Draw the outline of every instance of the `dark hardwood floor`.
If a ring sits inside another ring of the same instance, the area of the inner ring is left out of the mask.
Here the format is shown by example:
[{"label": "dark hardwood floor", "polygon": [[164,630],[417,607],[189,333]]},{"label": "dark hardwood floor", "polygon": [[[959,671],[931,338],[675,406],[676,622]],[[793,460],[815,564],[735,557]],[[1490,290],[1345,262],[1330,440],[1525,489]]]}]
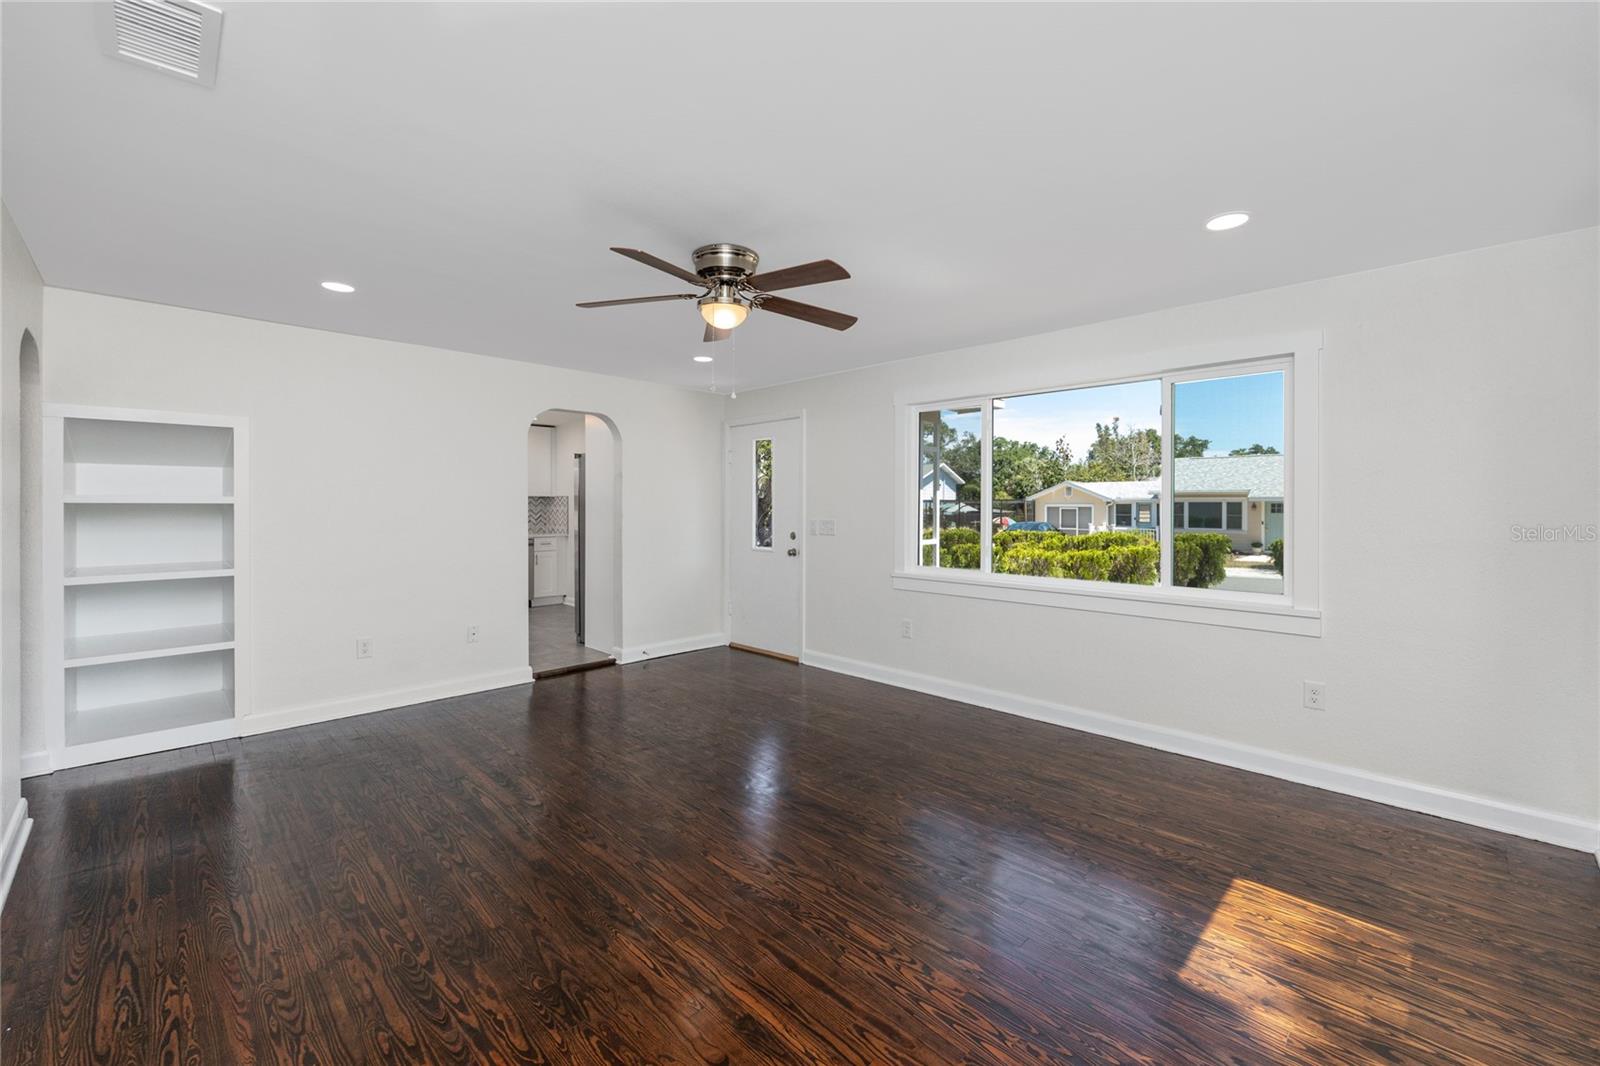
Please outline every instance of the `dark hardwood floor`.
[{"label": "dark hardwood floor", "polygon": [[549,678],[576,671],[608,666],[615,662],[614,658],[577,642],[575,632],[575,608],[560,604],[529,608],[529,660],[536,679]]},{"label": "dark hardwood floor", "polygon": [[753,655],[715,650],[33,779],[25,787],[37,822],[1,925],[3,1063],[473,1063],[1594,1063],[1600,1060],[1600,875],[1592,857]]}]

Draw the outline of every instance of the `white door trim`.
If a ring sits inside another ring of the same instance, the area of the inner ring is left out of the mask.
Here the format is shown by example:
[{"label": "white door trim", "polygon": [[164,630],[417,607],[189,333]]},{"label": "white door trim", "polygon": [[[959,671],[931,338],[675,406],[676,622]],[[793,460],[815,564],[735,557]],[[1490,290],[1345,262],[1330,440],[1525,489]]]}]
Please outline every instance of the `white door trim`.
[{"label": "white door trim", "polygon": [[802,408],[797,411],[728,419],[724,421],[722,452],[722,514],[720,518],[723,536],[722,567],[723,604],[722,625],[724,643],[731,641],[732,596],[731,577],[732,544],[727,537],[731,484],[729,475],[732,431],[736,428],[771,422],[794,421],[798,424],[799,450],[798,462],[799,500],[799,542],[800,582],[799,605],[800,640],[798,655],[801,661],[805,661],[807,641],[808,559],[811,548],[807,506],[807,433],[806,410]]}]

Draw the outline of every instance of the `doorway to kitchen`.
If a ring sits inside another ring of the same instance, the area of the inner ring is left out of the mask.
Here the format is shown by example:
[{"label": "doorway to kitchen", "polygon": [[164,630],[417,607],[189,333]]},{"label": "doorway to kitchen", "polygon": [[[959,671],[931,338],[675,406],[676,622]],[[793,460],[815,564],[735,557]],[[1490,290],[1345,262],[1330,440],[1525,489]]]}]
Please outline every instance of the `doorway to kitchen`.
[{"label": "doorway to kitchen", "polygon": [[528,428],[527,592],[529,661],[536,679],[613,665],[620,648],[620,441],[614,425],[602,414],[551,408],[537,416]]}]

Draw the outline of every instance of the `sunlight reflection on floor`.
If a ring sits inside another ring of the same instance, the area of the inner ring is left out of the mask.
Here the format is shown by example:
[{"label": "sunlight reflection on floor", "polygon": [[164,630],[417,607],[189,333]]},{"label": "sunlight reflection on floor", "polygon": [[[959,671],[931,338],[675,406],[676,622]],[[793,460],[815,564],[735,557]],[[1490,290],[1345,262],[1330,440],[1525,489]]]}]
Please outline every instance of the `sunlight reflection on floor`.
[{"label": "sunlight reflection on floor", "polygon": [[[1351,1033],[1366,1034],[1377,1040],[1406,1027],[1407,1003],[1381,991],[1403,983],[1412,963],[1412,942],[1392,931],[1248,879],[1235,879],[1217,906],[1178,974],[1182,982],[1231,1008],[1265,1045],[1302,1052],[1327,1044],[1347,1045]],[[1328,1039],[1334,1031],[1346,1034],[1339,1042]]]}]

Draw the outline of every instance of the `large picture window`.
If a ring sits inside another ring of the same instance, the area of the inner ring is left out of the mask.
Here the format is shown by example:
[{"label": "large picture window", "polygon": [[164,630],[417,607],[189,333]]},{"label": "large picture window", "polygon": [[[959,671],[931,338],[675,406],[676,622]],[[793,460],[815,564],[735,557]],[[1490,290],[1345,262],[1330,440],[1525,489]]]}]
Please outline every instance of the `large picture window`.
[{"label": "large picture window", "polygon": [[997,587],[1081,589],[1137,585],[1181,603],[1267,604],[1273,596],[1290,608],[1292,420],[1290,416],[1296,353],[1270,358],[1159,373],[1124,382],[981,397],[915,409],[917,452],[916,552],[911,564],[925,570],[976,571],[962,581],[989,581]]},{"label": "large picture window", "polygon": [[992,573],[1091,581],[1154,585],[1160,569],[1160,550],[1153,522],[1139,530],[1134,523],[1136,501],[1153,499],[1160,491],[1161,381],[1149,380],[992,398],[990,543],[988,557]]}]

